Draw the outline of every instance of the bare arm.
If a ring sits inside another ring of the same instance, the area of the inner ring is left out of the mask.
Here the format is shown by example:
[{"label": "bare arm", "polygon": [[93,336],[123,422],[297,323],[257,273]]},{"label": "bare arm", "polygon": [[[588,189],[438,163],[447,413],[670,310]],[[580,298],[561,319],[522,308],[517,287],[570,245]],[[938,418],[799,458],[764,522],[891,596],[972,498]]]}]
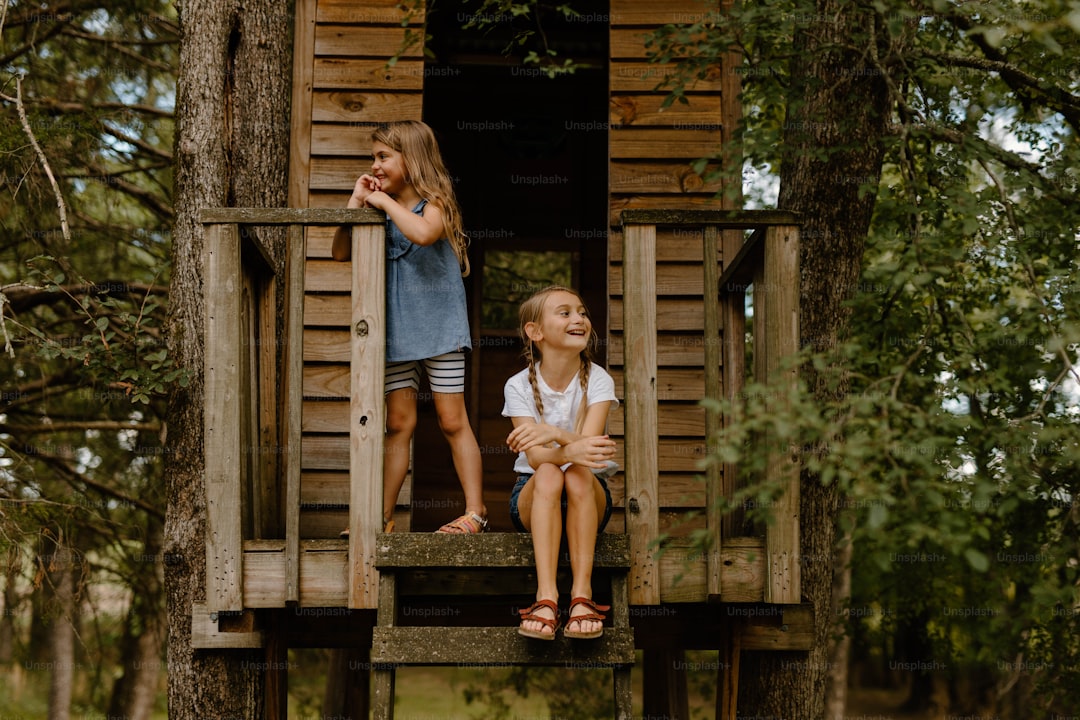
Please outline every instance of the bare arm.
[{"label": "bare arm", "polygon": [[514,428],[506,440],[512,450],[525,453],[530,465],[535,469],[545,462],[560,465],[571,463],[592,468],[602,468],[615,454],[615,442],[602,433],[611,403],[605,401],[592,404],[587,409],[581,436],[544,423],[536,423],[531,417],[512,417]]},{"label": "bare arm", "polygon": [[444,236],[443,213],[441,209],[429,202],[424,208],[421,216],[402,205],[382,191],[376,191],[367,196],[366,201],[367,205],[384,211],[410,242],[420,246],[430,246]]}]

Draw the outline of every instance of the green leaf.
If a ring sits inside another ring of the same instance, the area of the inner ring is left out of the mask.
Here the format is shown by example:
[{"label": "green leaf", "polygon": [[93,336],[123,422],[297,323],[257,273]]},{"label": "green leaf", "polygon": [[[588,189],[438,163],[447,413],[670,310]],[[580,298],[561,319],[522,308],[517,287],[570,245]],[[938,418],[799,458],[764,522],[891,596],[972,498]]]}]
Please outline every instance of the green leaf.
[{"label": "green leaf", "polygon": [[978,572],[986,572],[990,566],[989,558],[982,552],[974,548],[969,547],[964,550],[964,557],[972,568]]}]

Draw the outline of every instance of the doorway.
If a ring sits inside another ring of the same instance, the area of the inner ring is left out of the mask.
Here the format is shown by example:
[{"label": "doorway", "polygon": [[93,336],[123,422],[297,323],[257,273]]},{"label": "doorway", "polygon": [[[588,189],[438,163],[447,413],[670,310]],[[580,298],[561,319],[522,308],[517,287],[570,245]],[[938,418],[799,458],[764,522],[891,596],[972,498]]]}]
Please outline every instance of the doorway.
[{"label": "doorway", "polygon": [[[581,290],[600,338],[607,336],[608,133],[608,5],[607,1],[575,3],[579,15],[569,18],[552,10],[530,24],[508,17],[472,17],[458,7],[436,5],[427,15],[428,53],[424,72],[423,119],[434,129],[456,189],[469,239],[471,272],[466,281],[474,349],[468,354],[466,402],[483,457],[485,499],[492,531],[512,531],[508,509],[514,456],[504,444],[511,424],[501,416],[503,383],[524,366],[517,331],[517,305],[546,284],[563,284]],[[431,531],[463,511],[462,493],[430,402],[422,396],[414,453],[413,528]],[[554,50],[557,63],[569,58],[576,64],[575,72],[552,77],[524,57],[536,50]],[[535,31],[518,44],[522,32]],[[484,27],[463,28],[471,22]]]}]

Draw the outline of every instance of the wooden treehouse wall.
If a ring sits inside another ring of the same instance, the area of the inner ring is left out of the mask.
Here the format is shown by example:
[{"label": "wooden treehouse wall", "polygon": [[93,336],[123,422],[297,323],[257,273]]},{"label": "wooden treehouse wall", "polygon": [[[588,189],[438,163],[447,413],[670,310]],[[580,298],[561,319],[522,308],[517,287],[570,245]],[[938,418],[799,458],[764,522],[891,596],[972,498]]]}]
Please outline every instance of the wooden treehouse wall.
[{"label": "wooden treehouse wall", "polygon": [[[654,312],[655,382],[652,435],[656,450],[637,477],[620,474],[611,483],[618,511],[608,531],[628,530],[623,509],[629,496],[640,511],[634,521],[639,582],[631,587],[632,603],[700,602],[718,593],[720,567],[751,568],[763,549],[763,540],[739,538],[725,544],[708,563],[701,558],[687,570],[683,565],[686,553],[674,552],[657,561],[648,544],[662,532],[674,534],[676,551],[692,529],[722,521],[703,513],[684,523],[689,512],[706,508],[708,492],[699,477],[699,461],[706,455],[707,418],[697,402],[707,394],[731,392],[733,384],[707,380],[706,366],[729,374],[741,368],[720,366],[721,328],[741,328],[741,314],[704,291],[708,277],[717,278],[745,240],[743,230],[720,230],[717,242],[707,242],[712,230],[704,224],[659,224],[654,241],[655,265],[627,280],[627,260],[641,251],[623,232],[623,211],[671,209],[723,209],[735,200],[717,200],[718,184],[693,173],[691,162],[719,151],[737,119],[738,75],[720,67],[686,89],[690,103],[661,108],[667,91],[658,85],[673,66],[648,63],[644,36],[665,23],[693,23],[703,12],[718,13],[717,6],[692,0],[658,3],[653,0],[612,0],[609,7],[608,243],[608,363],[620,389],[628,367],[626,316]],[[302,0],[297,3],[290,204],[294,208],[343,208],[356,177],[370,166],[370,132],[376,123],[423,116],[424,64],[419,47],[411,48],[390,68],[386,62],[402,48],[406,30],[396,0]],[[348,524],[351,265],[330,260],[331,226],[307,227],[303,324],[303,433],[299,523],[301,538],[333,538]],[[641,446],[627,430],[627,412],[636,412],[641,399],[627,394],[611,422],[611,433],[621,442],[623,468],[634,467]],[[725,598],[736,601],[761,599],[764,580],[752,570],[728,583]],[[423,34],[423,15],[409,18],[409,31]]]}]

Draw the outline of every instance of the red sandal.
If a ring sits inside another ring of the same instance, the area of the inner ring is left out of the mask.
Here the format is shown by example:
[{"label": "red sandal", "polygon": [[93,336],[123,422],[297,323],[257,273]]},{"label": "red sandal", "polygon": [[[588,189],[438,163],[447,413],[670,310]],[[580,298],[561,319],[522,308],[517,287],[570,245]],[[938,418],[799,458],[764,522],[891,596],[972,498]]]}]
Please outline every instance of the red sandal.
[{"label": "red sandal", "polygon": [[[564,637],[575,639],[593,639],[601,637],[603,633],[602,627],[594,631],[589,632],[569,630],[570,625],[575,622],[584,621],[603,621],[606,616],[602,613],[610,610],[610,606],[595,604],[590,598],[578,597],[571,601],[566,627],[563,632]],[[577,605],[584,605],[590,612],[575,616],[571,614]]]},{"label": "red sandal", "polygon": [[[535,602],[528,608],[519,609],[519,614],[522,622],[529,621],[536,621],[551,629],[551,633],[529,629],[519,626],[518,633],[523,636],[530,638],[548,641],[554,640],[558,624],[559,611],[555,601],[545,599]],[[554,615],[554,619],[538,616],[535,612],[542,607],[551,610]]]}]

